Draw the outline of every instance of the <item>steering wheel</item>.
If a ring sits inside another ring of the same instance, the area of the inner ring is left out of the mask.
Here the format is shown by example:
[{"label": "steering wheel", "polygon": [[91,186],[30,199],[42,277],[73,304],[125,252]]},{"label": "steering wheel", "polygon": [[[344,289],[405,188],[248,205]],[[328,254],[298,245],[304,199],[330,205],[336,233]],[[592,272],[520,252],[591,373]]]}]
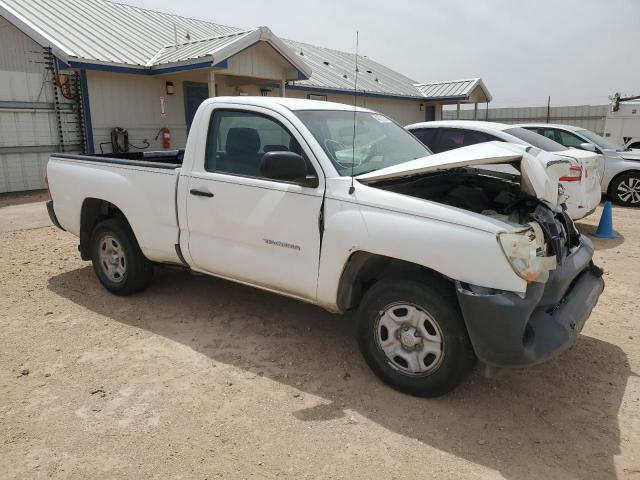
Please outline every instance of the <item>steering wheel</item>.
[{"label": "steering wheel", "polygon": [[326,148],[330,153],[334,160],[340,167],[345,168],[351,168],[353,161],[349,164],[344,164],[339,161],[336,154],[336,150],[346,150],[347,146],[340,142],[332,139],[325,139],[324,144]]}]

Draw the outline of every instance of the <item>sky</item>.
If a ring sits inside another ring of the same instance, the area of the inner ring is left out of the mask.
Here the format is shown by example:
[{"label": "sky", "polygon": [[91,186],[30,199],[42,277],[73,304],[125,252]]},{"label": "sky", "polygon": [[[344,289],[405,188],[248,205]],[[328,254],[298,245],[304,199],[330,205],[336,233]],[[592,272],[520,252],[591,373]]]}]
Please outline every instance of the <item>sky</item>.
[{"label": "sky", "polygon": [[295,0],[238,0],[234,1],[206,0],[118,0],[123,3],[244,28],[266,25],[278,36],[345,51],[355,51],[355,31],[360,35],[360,54],[365,55],[421,83],[475,77],[482,77],[493,97],[491,107],[545,106],[550,95],[552,106],[608,103],[608,97],[617,91],[626,94],[640,95],[640,0],[367,0]]}]

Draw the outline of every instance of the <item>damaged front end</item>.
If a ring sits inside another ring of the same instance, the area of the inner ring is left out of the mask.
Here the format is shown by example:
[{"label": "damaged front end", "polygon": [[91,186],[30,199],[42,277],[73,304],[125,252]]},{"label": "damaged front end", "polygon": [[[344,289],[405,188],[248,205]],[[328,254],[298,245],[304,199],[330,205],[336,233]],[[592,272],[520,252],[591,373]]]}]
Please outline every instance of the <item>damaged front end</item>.
[{"label": "damaged front end", "polygon": [[378,188],[455,207],[489,217],[503,224],[503,231],[497,234],[499,244],[515,273],[527,282],[546,282],[550,274],[580,242],[580,237],[572,221],[565,211],[563,192],[558,180],[567,167],[566,161],[547,161],[544,153],[537,149],[497,142],[492,142],[442,153],[358,177],[360,182],[372,184]]},{"label": "damaged front end", "polygon": [[482,159],[479,155],[465,162],[460,155],[452,159],[415,160],[405,171],[405,175],[397,171],[379,172],[377,178],[363,178],[365,183],[374,183],[375,187],[451,206],[488,217],[498,222],[497,242],[515,273],[526,282],[526,291],[504,291],[456,281],[458,300],[476,355],[487,367],[487,372],[494,372],[502,368],[523,366],[544,362],[572,346],[604,288],[602,270],[592,263],[593,247],[590,241],[580,235],[564,207],[562,192],[554,175],[554,165],[546,165],[533,155],[521,150],[519,158],[497,155],[499,146],[493,145],[495,155]]}]

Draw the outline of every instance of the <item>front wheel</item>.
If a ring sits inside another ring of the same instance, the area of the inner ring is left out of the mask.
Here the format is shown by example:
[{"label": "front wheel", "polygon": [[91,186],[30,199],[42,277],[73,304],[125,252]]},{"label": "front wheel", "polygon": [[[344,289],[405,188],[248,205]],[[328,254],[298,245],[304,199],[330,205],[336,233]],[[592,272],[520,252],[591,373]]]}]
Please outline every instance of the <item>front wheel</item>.
[{"label": "front wheel", "polygon": [[434,397],[446,394],[458,385],[471,371],[475,362],[475,356],[454,293],[443,284],[390,279],[380,281],[367,291],[358,309],[358,339],[361,351],[369,366],[380,379],[397,390],[417,396]]},{"label": "front wheel", "polygon": [[636,207],[640,207],[640,171],[636,171],[626,173],[620,176],[613,181],[610,187],[609,193],[613,201],[619,205]]},{"label": "front wheel", "polygon": [[101,222],[94,228],[91,238],[91,247],[92,261],[95,272],[103,286],[112,293],[119,295],[129,295],[145,288],[152,279],[153,271],[153,265],[144,256],[130,227],[126,222],[117,218],[111,218]]}]

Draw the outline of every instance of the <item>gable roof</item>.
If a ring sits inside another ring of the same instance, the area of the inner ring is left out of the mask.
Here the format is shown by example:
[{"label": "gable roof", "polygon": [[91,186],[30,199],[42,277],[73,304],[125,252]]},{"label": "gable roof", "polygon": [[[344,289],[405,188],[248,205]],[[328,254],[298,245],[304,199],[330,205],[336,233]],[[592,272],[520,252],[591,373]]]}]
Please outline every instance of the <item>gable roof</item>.
[{"label": "gable roof", "polygon": [[480,88],[485,98],[489,101],[493,98],[485,86],[481,78],[472,78],[468,79],[417,84],[414,85],[426,99],[434,100],[445,99],[451,100],[455,99],[460,100],[469,100],[477,88]]},{"label": "gable roof", "polygon": [[241,31],[219,36],[191,41],[174,45],[169,45],[162,48],[147,62],[146,67],[155,68],[169,64],[201,59],[209,59],[215,65],[261,41],[268,43],[274,49],[306,78],[311,77],[312,70],[304,60],[294,55],[292,50],[267,27],[263,26],[252,30]]}]

